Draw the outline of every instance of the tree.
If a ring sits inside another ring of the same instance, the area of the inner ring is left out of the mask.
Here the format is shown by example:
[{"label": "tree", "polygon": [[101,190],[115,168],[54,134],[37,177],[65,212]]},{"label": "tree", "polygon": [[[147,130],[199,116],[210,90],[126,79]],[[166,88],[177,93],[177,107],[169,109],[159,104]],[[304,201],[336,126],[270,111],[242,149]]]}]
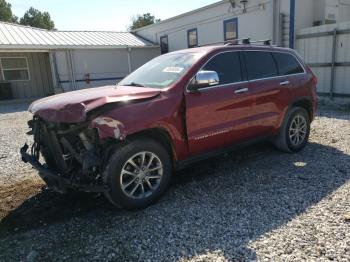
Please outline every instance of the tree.
[{"label": "tree", "polygon": [[139,15],[139,14],[131,18],[132,22],[131,27],[130,25],[129,30],[134,30],[138,28],[139,28],[152,24],[162,21],[160,19],[156,19],[155,16],[154,16],[149,13],[145,13],[147,14]]},{"label": "tree", "polygon": [[47,12],[42,12],[32,7],[30,7],[30,8],[24,15],[20,20],[20,24],[24,25],[28,25],[34,27],[41,28],[49,30],[54,30],[55,28],[54,22],[52,21],[49,13]]},{"label": "tree", "polygon": [[18,17],[14,15],[13,15],[12,11],[11,4],[6,2],[6,0],[0,0],[0,21],[16,23],[18,19]]}]

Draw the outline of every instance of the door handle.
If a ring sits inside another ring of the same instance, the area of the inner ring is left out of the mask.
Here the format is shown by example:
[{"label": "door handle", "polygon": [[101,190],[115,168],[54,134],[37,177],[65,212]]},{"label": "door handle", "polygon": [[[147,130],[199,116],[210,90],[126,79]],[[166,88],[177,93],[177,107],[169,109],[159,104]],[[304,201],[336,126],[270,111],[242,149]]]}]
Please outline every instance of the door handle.
[{"label": "door handle", "polygon": [[289,82],[291,81],[288,80],[280,82],[280,86],[283,86],[288,85],[291,83]]},{"label": "door handle", "polygon": [[243,89],[238,89],[233,92],[236,94],[240,94],[248,92],[250,90],[247,88],[241,88]]}]

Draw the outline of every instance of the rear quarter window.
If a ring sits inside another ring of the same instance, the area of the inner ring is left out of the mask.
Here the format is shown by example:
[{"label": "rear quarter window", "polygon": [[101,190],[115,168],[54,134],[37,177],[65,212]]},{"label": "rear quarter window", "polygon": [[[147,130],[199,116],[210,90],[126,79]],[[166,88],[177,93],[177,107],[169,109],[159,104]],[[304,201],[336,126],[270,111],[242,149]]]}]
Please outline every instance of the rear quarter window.
[{"label": "rear quarter window", "polygon": [[286,53],[281,53],[273,52],[272,54],[276,62],[278,69],[279,75],[290,75],[295,74],[302,73],[305,71],[304,70],[301,65],[293,55]]},{"label": "rear quarter window", "polygon": [[248,76],[249,80],[263,79],[264,78],[274,77],[278,76],[278,73],[276,63],[273,58],[272,54],[270,52],[258,51],[246,51],[244,53],[246,64]]}]

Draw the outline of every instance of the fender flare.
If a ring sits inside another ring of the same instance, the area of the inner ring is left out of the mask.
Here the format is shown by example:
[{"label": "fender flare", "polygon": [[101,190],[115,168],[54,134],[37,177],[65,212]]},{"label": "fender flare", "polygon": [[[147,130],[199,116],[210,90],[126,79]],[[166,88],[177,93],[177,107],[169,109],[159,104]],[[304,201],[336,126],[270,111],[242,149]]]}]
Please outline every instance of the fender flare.
[{"label": "fender flare", "polygon": [[[277,133],[280,128],[288,111],[296,104],[299,102],[303,102],[306,101],[312,105],[312,101],[311,97],[307,96],[301,96],[303,97],[298,97],[293,99],[283,110],[283,113],[282,113],[280,118],[278,122],[277,123],[276,127]],[[307,109],[310,115],[310,119],[313,119],[313,114],[314,114],[312,106],[310,107],[312,108]],[[310,113],[309,110],[312,110]]]}]

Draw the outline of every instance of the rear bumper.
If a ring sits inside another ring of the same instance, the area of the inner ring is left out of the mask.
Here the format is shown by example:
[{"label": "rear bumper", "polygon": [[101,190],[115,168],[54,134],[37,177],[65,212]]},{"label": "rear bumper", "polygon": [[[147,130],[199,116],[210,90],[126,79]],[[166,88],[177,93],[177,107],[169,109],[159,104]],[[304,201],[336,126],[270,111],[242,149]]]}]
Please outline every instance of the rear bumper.
[{"label": "rear bumper", "polygon": [[46,166],[41,164],[35,157],[28,153],[27,152],[29,147],[26,143],[21,149],[20,152],[23,162],[31,164],[33,168],[39,171],[39,175],[44,181],[48,187],[57,192],[62,193],[66,193],[68,189],[72,189],[85,192],[105,192],[109,188],[104,185],[87,185],[83,184],[75,183],[70,179],[65,178],[61,177],[59,173],[51,170],[46,167]]}]

